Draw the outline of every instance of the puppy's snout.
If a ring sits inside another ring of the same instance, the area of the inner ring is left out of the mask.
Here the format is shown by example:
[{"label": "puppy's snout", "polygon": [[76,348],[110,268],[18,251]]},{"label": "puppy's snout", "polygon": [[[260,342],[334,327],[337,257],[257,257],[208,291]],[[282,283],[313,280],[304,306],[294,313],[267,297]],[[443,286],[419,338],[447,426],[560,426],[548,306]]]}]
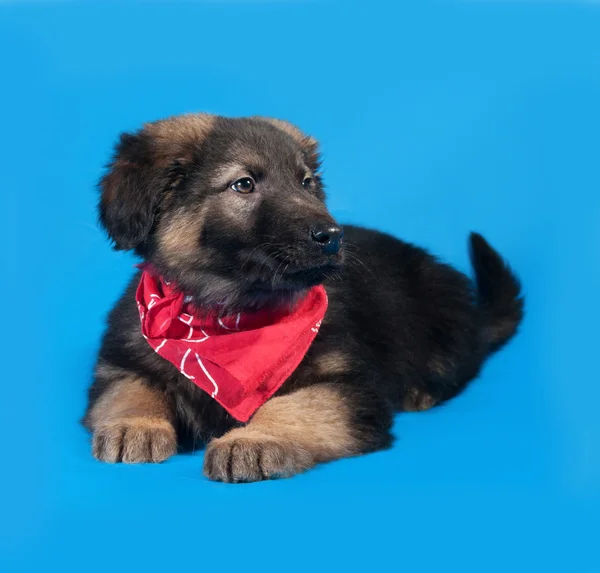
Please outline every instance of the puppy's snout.
[{"label": "puppy's snout", "polygon": [[329,224],[330,225],[315,225],[311,230],[311,236],[312,240],[319,244],[324,253],[328,255],[333,255],[338,253],[341,247],[343,236],[343,230],[341,227]]}]

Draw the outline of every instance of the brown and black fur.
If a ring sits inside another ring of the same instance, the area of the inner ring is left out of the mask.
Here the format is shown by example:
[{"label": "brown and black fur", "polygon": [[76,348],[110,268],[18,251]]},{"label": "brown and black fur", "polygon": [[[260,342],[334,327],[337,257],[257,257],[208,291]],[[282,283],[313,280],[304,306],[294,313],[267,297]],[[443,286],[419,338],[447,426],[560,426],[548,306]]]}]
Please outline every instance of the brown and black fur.
[{"label": "brown and black fur", "polygon": [[[486,357],[513,336],[523,316],[518,281],[500,257],[479,234],[471,234],[470,245],[475,282],[422,250],[383,233],[350,226],[334,249],[315,239],[317,229],[341,230],[325,206],[316,142],[286,122],[262,118],[232,119],[198,114],[172,118],[147,125],[137,133],[123,135],[101,184],[100,219],[117,249],[133,250],[207,310],[221,304],[232,311],[293,304],[310,286],[325,282],[330,304],[318,337],[295,373],[245,426],[237,422],[221,406],[157,355],[142,337],[134,295],[139,276],[135,276],[109,317],[84,422],[93,434],[93,453],[98,459],[111,462],[163,461],[181,448],[207,443],[203,472],[211,479],[234,482],[289,476],[326,461],[387,448],[391,443],[390,429],[394,412],[424,410],[458,395],[478,373]],[[252,177],[256,184],[253,193],[239,193],[230,186],[243,177]]]}]

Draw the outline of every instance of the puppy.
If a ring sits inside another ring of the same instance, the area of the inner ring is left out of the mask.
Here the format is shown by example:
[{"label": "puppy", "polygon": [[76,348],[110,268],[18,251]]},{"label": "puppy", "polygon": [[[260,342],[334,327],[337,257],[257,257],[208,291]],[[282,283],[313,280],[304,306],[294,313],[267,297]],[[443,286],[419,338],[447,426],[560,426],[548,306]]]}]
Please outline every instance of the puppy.
[{"label": "puppy", "polygon": [[[143,329],[144,314],[138,302],[140,273],[136,274],[109,317],[83,423],[92,433],[92,455],[105,462],[162,462],[180,450],[206,444],[203,473],[210,479],[228,482],[245,482],[295,475],[319,463],[389,448],[394,412],[427,410],[454,397],[478,374],[485,359],[514,336],[524,312],[518,279],[482,236],[472,233],[469,242],[475,282],[420,249],[383,233],[350,226],[342,229],[326,208],[317,142],[287,122],[259,117],[234,119],[193,113],[147,124],[137,133],[123,134],[100,185],[99,219],[117,250],[131,250],[151,265],[143,271],[183,296],[189,317],[260,317],[283,316],[274,326],[280,328],[311,293],[324,286],[328,301],[323,320],[305,331],[312,339],[277,387],[268,388],[257,407],[239,416],[214,394],[224,379],[214,374],[218,365],[206,359],[199,344],[194,353],[216,389],[211,393],[199,378],[184,371],[184,361],[165,359]],[[263,389],[270,383],[268,375],[262,378]],[[288,355],[299,350],[290,344]]]}]

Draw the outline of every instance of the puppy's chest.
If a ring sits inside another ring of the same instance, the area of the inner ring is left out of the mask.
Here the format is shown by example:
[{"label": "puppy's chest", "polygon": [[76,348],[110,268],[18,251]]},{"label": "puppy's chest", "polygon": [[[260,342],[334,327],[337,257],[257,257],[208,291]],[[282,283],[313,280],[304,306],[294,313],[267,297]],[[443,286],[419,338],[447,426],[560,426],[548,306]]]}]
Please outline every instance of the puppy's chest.
[{"label": "puppy's chest", "polygon": [[[205,441],[224,434],[232,428],[244,425],[228,413],[216,400],[186,377],[177,373],[166,386],[166,391],[174,405],[178,423],[183,434],[189,434],[195,442]],[[343,351],[333,349],[319,340],[310,350],[299,365],[286,380],[273,397],[284,395],[294,391],[317,383],[330,375],[345,373],[349,365],[349,360]]]},{"label": "puppy's chest", "polygon": [[191,438],[195,443],[200,442],[208,442],[211,438],[221,436],[231,429],[243,425],[227,412],[215,399],[184,376],[178,375],[176,379],[168,386],[167,391],[174,405],[177,420],[181,435]]},{"label": "puppy's chest", "polygon": [[[156,378],[169,396],[174,406],[177,420],[183,433],[189,433],[195,441],[203,441],[223,434],[232,428],[244,424],[237,420],[209,393],[194,383],[193,379],[181,373],[177,365],[163,358],[144,345],[144,357],[149,361],[148,365],[155,373]],[[284,395],[299,389],[345,375],[352,370],[352,355],[357,353],[351,349],[356,345],[349,343],[353,339],[346,328],[341,334],[336,314],[332,312],[333,316],[326,316],[316,337],[311,344],[303,358],[275,393],[274,397]],[[214,377],[215,384],[222,392],[225,388],[224,381]]]}]

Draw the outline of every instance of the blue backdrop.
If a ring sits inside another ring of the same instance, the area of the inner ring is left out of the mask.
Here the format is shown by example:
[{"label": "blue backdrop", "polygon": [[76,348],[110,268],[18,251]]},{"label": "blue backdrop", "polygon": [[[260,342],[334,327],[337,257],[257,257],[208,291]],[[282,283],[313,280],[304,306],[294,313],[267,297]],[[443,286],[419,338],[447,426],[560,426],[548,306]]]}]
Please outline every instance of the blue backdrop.
[{"label": "blue backdrop", "polygon": [[[0,3],[0,97],[2,356],[0,407],[0,571],[265,571],[548,571],[597,573],[600,524],[600,454],[598,348],[600,265],[600,6],[593,2],[314,2],[303,3],[243,2],[194,4]],[[264,114],[289,119],[322,140],[331,209],[340,220],[376,227],[425,246],[467,272],[467,232],[480,230],[510,261],[523,280],[527,298],[527,317],[519,337],[487,364],[481,377],[465,394],[440,410],[397,417],[393,450],[327,465],[290,480],[236,486],[210,483],[201,476],[202,454],[179,456],[160,466],[103,465],[92,460],[87,434],[78,425],[105,315],[132,273],[132,257],[111,252],[95,220],[95,184],[118,133],[154,119],[187,111],[205,111],[228,115]]]}]

